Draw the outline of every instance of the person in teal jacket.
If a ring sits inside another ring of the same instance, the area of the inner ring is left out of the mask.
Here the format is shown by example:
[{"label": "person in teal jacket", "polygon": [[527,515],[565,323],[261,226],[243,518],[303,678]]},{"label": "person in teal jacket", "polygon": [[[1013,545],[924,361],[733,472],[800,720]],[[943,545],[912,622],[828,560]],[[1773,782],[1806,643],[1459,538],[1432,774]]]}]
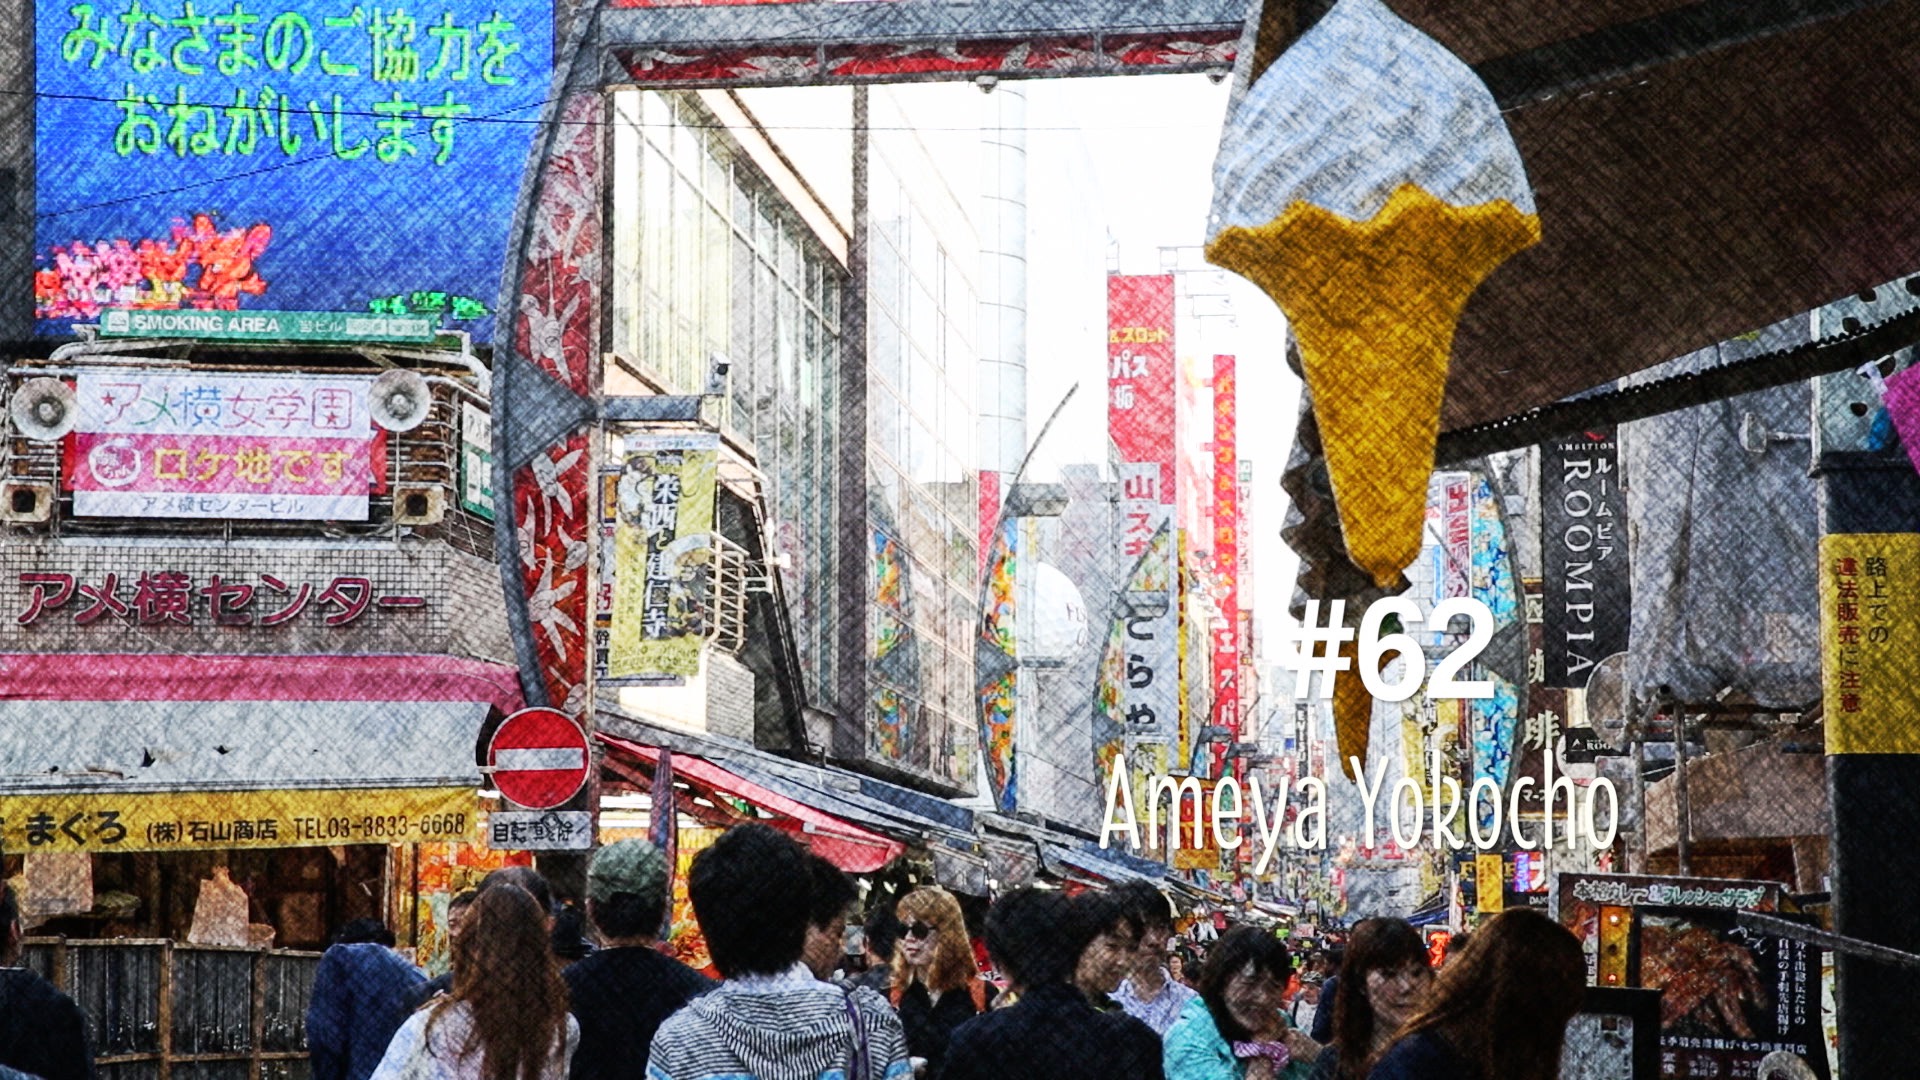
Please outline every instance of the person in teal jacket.
[{"label": "person in teal jacket", "polygon": [[1167,1080],[1306,1080],[1320,1045],[1290,1026],[1282,1009],[1282,998],[1292,966],[1286,948],[1277,938],[1253,927],[1239,927],[1224,935],[1210,953],[1199,980],[1200,997],[1188,1003],[1165,1036],[1163,1058]]}]

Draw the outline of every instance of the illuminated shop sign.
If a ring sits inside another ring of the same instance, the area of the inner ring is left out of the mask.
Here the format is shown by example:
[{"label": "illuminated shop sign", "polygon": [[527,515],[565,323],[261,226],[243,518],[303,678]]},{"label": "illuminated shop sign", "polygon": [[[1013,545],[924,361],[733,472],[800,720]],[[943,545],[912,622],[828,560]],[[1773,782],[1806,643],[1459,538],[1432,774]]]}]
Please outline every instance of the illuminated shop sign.
[{"label": "illuminated shop sign", "polygon": [[298,0],[99,0],[72,4],[59,0],[36,6],[37,194],[35,297],[40,330],[60,334],[108,309],[357,311],[400,316],[412,297],[443,298],[434,314],[487,338],[491,313],[446,298],[490,297],[499,278],[520,173],[551,73],[552,5],[544,0],[441,0],[378,6]]},{"label": "illuminated shop sign", "polygon": [[370,491],[380,483],[377,435],[368,412],[369,377],[284,374],[254,376],[114,369],[82,372],[75,381],[80,418],[69,444],[66,478],[77,516],[96,516],[366,520]]}]

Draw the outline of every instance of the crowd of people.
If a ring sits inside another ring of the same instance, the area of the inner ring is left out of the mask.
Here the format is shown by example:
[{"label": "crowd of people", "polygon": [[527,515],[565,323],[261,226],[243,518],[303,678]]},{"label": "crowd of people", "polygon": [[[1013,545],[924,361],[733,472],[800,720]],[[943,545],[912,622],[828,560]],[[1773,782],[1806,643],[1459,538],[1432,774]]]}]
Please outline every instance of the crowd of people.
[{"label": "crowd of people", "polygon": [[[921,887],[865,913],[863,964],[845,955],[845,929],[860,904],[859,890],[840,870],[781,831],[753,823],[730,829],[693,860],[685,885],[718,981],[661,951],[672,877],[665,855],[645,841],[625,840],[599,848],[588,865],[583,911],[555,904],[545,879],[528,867],[498,869],[450,905],[451,972],[433,981],[392,948],[393,936],[375,921],[348,924],[319,962],[306,1025],[314,1080],[1248,1080],[1546,1080],[1557,1075],[1566,1024],[1582,1003],[1586,971],[1576,937],[1539,913],[1513,910],[1488,920],[1435,972],[1417,930],[1400,919],[1370,918],[1356,925],[1343,954],[1313,953],[1302,966],[1273,932],[1248,925],[1227,929],[1201,957],[1170,949],[1175,919],[1165,895],[1145,881],[1070,897],[1055,889],[1023,888],[997,899],[981,919],[987,964],[979,962],[960,901],[940,887]],[[46,1080],[87,1080],[91,1063],[21,1052],[19,1025],[0,1020],[0,1080],[20,1080],[6,1065]],[[18,978],[0,985],[16,1001],[52,1001],[38,987]],[[50,1022],[75,1023],[78,1014],[53,1009]],[[20,934],[7,908],[8,944]]]}]

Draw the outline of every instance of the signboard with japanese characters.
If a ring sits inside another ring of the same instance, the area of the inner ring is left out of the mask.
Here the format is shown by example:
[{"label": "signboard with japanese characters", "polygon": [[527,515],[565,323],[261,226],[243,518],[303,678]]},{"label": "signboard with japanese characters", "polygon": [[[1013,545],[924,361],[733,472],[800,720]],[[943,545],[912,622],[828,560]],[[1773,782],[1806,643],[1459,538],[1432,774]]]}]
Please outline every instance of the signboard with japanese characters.
[{"label": "signboard with japanese characters", "polygon": [[1920,669],[1914,662],[1920,646],[1920,535],[1890,534],[1830,534],[1820,539],[1823,691],[1827,753],[1920,754],[1920,725],[1911,721],[1920,711]]},{"label": "signboard with japanese characters", "polygon": [[1618,465],[1618,440],[1613,428],[1584,432],[1542,445],[1540,464],[1545,685],[1558,688],[1584,688],[1598,662],[1628,647],[1630,577],[1625,529],[1627,506]]},{"label": "signboard with japanese characters", "polygon": [[[1434,552],[1437,560],[1433,577],[1433,603],[1469,595],[1469,572],[1471,565],[1471,474],[1466,472],[1436,472],[1430,486],[1429,519],[1436,529]],[[1449,635],[1444,628],[1429,627],[1427,631],[1436,641],[1464,642],[1466,634]]]},{"label": "signboard with japanese characters", "polygon": [[10,853],[182,851],[419,842],[472,842],[478,817],[474,789],[424,787],[353,790],[267,790],[232,792],[125,792],[90,790],[0,794],[0,849]]},{"label": "signboard with japanese characters", "polygon": [[1590,777],[1571,777],[1558,756],[1560,741],[1567,734],[1568,692],[1543,680],[1546,630],[1542,600],[1543,585],[1539,579],[1528,578],[1521,581],[1529,644],[1528,689],[1524,697],[1525,711],[1518,719],[1510,783],[1516,786],[1521,778],[1532,779],[1532,785],[1515,793],[1519,817],[1529,821],[1553,818],[1563,828],[1569,812],[1564,784],[1554,808],[1547,807],[1548,784],[1564,775],[1580,788],[1590,782]]},{"label": "signboard with japanese characters", "polygon": [[1693,1080],[1753,1075],[1767,1054],[1784,1050],[1800,1056],[1824,1080],[1828,1073],[1819,1022],[1821,951],[1804,943],[1738,927],[1730,916],[1741,911],[1778,912],[1785,888],[1775,883],[1751,880],[1562,873],[1557,877],[1555,910],[1559,921],[1583,941],[1591,978],[1598,978],[1603,923],[1620,917],[1628,920],[1632,946],[1627,951],[1627,985],[1661,989],[1660,1077]]},{"label": "signboard with japanese characters", "polygon": [[460,441],[460,504],[462,508],[490,521],[494,518],[493,465],[491,443],[491,418],[488,412],[468,402],[462,402]]},{"label": "signboard with japanese characters", "polygon": [[99,329],[101,337],[158,338],[185,338],[267,342],[304,341],[343,343],[370,341],[430,342],[434,339],[437,320],[426,316],[360,315],[336,312],[238,311],[201,311],[185,312],[134,310],[113,308],[102,311]]},{"label": "signboard with japanese characters", "polygon": [[[1119,559],[1128,576],[1121,619],[1123,632],[1117,707],[1125,737],[1177,744],[1180,718],[1180,627],[1176,573],[1174,459],[1176,361],[1174,347],[1174,281],[1171,275],[1108,277],[1109,354],[1108,423],[1118,468]],[[1189,768],[1184,746],[1174,751],[1171,770],[1184,773]]]},{"label": "signboard with japanese characters", "polygon": [[496,567],[483,559],[443,547],[418,551],[368,549],[366,545],[293,543],[233,548],[194,542],[71,545],[44,539],[22,539],[0,548],[0,650],[41,654],[140,652],[219,654],[444,652],[490,660],[511,657]]},{"label": "signboard with japanese characters", "polygon": [[592,815],[587,811],[494,811],[487,816],[485,835],[488,847],[493,850],[540,851],[590,850],[593,846]]},{"label": "signboard with japanese characters", "polygon": [[445,317],[480,340],[491,340],[493,312],[468,296],[476,282],[497,281],[508,238],[517,184],[550,78],[554,45],[552,0],[432,0],[419,4],[324,4],[308,0],[113,0],[78,4],[47,0],[29,8],[33,39],[36,208],[34,291],[37,326],[58,335],[116,308],[145,318],[296,310],[402,318],[370,329],[377,338],[431,331]]},{"label": "signboard with japanese characters", "polygon": [[427,600],[421,595],[385,594],[367,577],[337,574],[325,580],[282,577],[269,573],[201,576],[160,563],[155,568],[103,573],[95,577],[53,570],[19,572],[14,580],[23,596],[14,621],[20,626],[31,626],[45,619],[86,626],[104,619],[120,625],[152,627],[208,625],[269,628],[298,620],[314,620],[330,628],[351,625],[373,611],[424,609]]},{"label": "signboard with japanese characters", "polygon": [[83,370],[76,378],[77,423],[66,448],[65,478],[78,516],[334,520],[366,520],[370,492],[382,481],[378,439],[367,408],[370,376],[290,374],[256,375],[132,369]]},{"label": "signboard with japanese characters", "polygon": [[717,432],[687,434],[635,433],[624,439],[624,467],[616,484],[615,573],[608,668],[610,678],[697,674],[700,648],[707,635],[715,555],[713,543]]}]

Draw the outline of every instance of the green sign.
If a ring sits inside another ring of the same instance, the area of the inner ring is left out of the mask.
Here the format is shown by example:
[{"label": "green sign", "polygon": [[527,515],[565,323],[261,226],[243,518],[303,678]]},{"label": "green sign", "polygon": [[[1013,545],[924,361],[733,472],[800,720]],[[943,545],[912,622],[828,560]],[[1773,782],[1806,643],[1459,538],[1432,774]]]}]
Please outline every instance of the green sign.
[{"label": "green sign", "polygon": [[100,334],[107,338],[193,338],[249,341],[398,342],[430,342],[436,337],[436,319],[423,316],[402,316],[344,312],[313,312],[110,309],[100,312]]},{"label": "green sign", "polygon": [[464,509],[490,521],[494,519],[493,460],[491,450],[491,427],[489,414],[469,403],[462,404],[460,468],[461,472],[460,501]]}]

